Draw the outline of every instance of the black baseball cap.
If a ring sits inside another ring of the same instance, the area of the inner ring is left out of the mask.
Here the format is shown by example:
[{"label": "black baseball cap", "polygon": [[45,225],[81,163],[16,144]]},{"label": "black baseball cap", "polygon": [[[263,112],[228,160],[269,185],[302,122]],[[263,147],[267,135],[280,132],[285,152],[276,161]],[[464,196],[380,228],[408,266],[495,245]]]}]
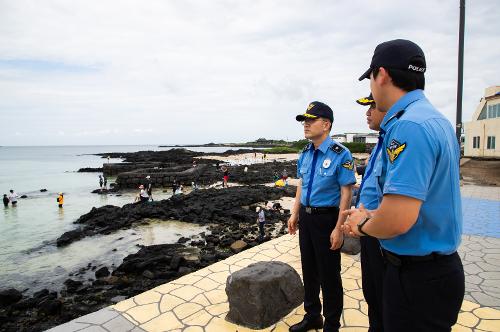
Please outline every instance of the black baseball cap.
[{"label": "black baseball cap", "polygon": [[398,69],[418,73],[425,73],[426,69],[426,65],[425,56],[421,48],[416,44],[408,40],[396,39],[379,44],[375,49],[369,69],[359,78],[360,81],[366,78],[369,78],[373,69],[381,67],[392,69]]},{"label": "black baseball cap", "polygon": [[368,106],[375,103],[375,100],[374,100],[371,92],[370,95],[367,97],[363,97],[356,100],[357,103],[363,106]]},{"label": "black baseball cap", "polygon": [[303,121],[308,118],[313,119],[320,118],[325,118],[329,120],[329,121],[333,123],[333,112],[331,108],[327,105],[323,103],[318,101],[314,101],[309,104],[307,108],[306,113],[302,114],[296,116],[296,120],[299,121]]}]

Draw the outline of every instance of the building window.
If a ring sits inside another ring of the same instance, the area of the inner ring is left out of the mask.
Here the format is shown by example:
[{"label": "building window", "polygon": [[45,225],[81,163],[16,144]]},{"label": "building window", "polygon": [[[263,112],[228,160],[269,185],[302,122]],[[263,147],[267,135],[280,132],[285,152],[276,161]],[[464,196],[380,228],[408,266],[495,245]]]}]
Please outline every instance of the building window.
[{"label": "building window", "polygon": [[353,142],[362,143],[366,143],[366,137],[355,137],[357,136],[353,137]]},{"label": "building window", "polygon": [[500,104],[496,104],[494,105],[489,105],[488,107],[487,118],[493,118],[500,117]]},{"label": "building window", "polygon": [[487,149],[493,149],[494,151],[495,147],[495,136],[488,136],[487,139]]},{"label": "building window", "polygon": [[486,103],[481,111],[479,116],[477,120],[482,120],[487,118],[487,108]]},{"label": "building window", "polygon": [[479,136],[475,136],[474,138],[473,136],[473,148],[480,148],[480,138]]}]

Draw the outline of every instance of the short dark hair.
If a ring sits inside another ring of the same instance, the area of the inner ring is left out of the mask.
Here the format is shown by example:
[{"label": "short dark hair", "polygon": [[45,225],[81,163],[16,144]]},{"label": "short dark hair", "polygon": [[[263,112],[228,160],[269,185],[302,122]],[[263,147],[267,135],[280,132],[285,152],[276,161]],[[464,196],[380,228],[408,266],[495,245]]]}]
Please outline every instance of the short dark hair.
[{"label": "short dark hair", "polygon": [[[394,85],[399,88],[405,91],[409,92],[418,89],[424,90],[425,86],[425,77],[423,73],[419,73],[411,71],[389,68],[384,67],[392,79]],[[379,72],[379,68],[373,68],[373,77],[376,78]]]}]

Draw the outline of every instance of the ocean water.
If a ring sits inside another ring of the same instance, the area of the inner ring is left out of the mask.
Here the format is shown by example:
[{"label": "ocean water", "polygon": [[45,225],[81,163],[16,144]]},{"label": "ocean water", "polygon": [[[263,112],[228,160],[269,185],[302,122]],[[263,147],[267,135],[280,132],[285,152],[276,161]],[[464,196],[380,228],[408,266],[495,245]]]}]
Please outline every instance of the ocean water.
[{"label": "ocean water", "polygon": [[[55,239],[65,232],[75,228],[73,222],[92,208],[109,204],[119,206],[133,202],[136,191],[121,192],[122,196],[91,194],[91,190],[99,188],[98,173],[77,173],[78,168],[89,167],[100,167],[108,160],[91,154],[113,152],[132,152],[144,150],[169,150],[155,146],[52,146],[50,147],[0,147],[0,195],[8,194],[10,189],[14,189],[18,195],[28,195],[27,199],[19,199],[16,207],[1,207],[0,220],[0,289],[11,287],[31,293],[45,287],[55,289],[70,273],[87,264],[112,266],[120,263],[123,257],[138,250],[137,244],[145,245],[176,242],[180,236],[193,236],[205,230],[204,227],[178,222],[160,222],[151,220],[148,225],[139,226],[107,236],[97,236],[78,241],[64,248],[56,248]],[[224,152],[226,148],[211,148],[190,148],[191,150],[205,152]],[[64,193],[64,207],[60,210],[56,201],[58,191]],[[156,200],[168,198],[170,194],[159,190],[153,193]],[[108,184],[114,181],[114,178],[108,178]],[[43,194],[39,189],[48,189]],[[118,158],[110,162],[121,162]]]}]

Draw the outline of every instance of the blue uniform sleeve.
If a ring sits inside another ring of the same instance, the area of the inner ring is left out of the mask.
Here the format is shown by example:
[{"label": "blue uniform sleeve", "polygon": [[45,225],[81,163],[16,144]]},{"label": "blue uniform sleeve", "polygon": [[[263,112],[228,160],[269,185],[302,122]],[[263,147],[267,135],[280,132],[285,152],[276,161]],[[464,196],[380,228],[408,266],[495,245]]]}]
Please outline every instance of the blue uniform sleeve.
[{"label": "blue uniform sleeve", "polygon": [[354,184],[356,181],[354,171],[354,162],[351,154],[349,150],[347,150],[341,155],[341,160],[338,167],[338,182],[340,186],[345,186]]},{"label": "blue uniform sleeve", "polygon": [[304,153],[300,153],[297,161],[297,179],[300,179],[301,178],[301,174],[300,171],[301,165],[303,154]]},{"label": "blue uniform sleeve", "polygon": [[383,194],[397,194],[412,197],[420,200],[425,201],[431,178],[434,172],[437,152],[437,147],[431,136],[423,125],[407,121],[402,121],[393,131],[384,143],[384,160],[387,166],[387,169],[383,191]]}]

